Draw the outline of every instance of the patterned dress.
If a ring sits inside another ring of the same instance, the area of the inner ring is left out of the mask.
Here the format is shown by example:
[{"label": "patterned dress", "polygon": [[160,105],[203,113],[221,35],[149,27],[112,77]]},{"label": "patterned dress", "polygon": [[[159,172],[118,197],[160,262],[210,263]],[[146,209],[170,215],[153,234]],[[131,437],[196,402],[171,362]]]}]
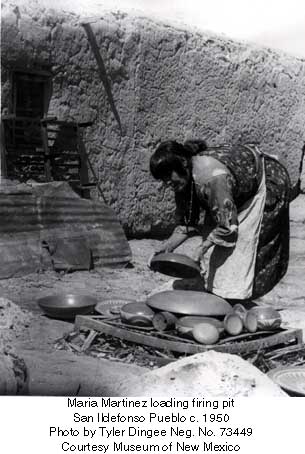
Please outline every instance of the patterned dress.
[{"label": "patterned dress", "polygon": [[[238,214],[245,203],[254,197],[258,189],[262,176],[262,162],[256,147],[245,145],[213,147],[202,152],[198,155],[213,158],[206,161],[212,163],[211,168],[206,171],[211,173],[201,184],[195,184],[184,193],[176,193],[176,220],[178,225],[189,230],[197,228],[200,223],[200,213],[205,212],[205,224],[210,225],[210,232],[208,238],[213,244],[225,247],[234,247],[238,237]],[[256,298],[265,294],[275,286],[287,271],[289,256],[289,205],[290,183],[288,174],[284,166],[275,159],[265,154],[264,159],[266,186],[266,198],[257,251],[252,297]],[[196,182],[195,174],[197,165],[195,156],[193,160],[193,177]]]}]

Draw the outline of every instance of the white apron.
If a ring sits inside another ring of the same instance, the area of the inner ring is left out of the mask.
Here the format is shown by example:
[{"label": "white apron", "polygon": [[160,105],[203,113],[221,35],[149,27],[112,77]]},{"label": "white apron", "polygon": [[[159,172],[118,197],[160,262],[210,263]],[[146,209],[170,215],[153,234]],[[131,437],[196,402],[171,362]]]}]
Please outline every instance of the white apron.
[{"label": "white apron", "polygon": [[246,299],[252,297],[252,292],[255,274],[255,267],[260,230],[265,205],[266,193],[264,161],[261,156],[263,173],[260,185],[256,194],[253,198],[243,205],[238,214],[239,227],[238,230],[238,238],[234,249],[216,245],[211,253],[207,272],[205,277],[207,284],[207,289],[215,294],[224,298],[233,299]]}]

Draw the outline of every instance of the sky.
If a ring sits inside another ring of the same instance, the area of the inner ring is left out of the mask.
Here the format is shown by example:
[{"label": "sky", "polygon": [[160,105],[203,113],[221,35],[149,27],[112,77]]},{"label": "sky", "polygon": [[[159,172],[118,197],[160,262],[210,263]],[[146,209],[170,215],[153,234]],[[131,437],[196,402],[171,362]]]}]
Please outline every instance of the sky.
[{"label": "sky", "polygon": [[[39,0],[35,0],[46,6],[69,10],[89,16],[94,15],[104,8],[109,10],[136,11],[163,20],[178,24],[192,26],[204,31],[210,31],[226,35],[230,38],[258,43],[260,45],[271,47],[305,58],[305,0],[175,0]],[[29,0],[17,0],[24,3]]]},{"label": "sky", "polygon": [[117,4],[122,7],[142,9],[158,17],[176,20],[180,22],[195,26],[202,30],[208,30],[218,33],[222,33],[232,38],[252,41],[264,45],[277,48],[296,55],[305,56],[305,0],[255,0],[251,1],[243,0],[111,0],[104,3]]}]

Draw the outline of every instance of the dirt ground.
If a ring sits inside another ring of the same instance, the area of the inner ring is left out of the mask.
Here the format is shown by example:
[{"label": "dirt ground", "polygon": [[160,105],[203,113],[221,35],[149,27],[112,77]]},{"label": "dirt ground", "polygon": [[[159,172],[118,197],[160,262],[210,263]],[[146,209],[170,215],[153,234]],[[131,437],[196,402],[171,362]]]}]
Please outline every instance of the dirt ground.
[{"label": "dirt ground", "polygon": [[[144,300],[150,292],[167,282],[169,278],[158,273],[154,273],[147,268],[147,260],[157,244],[158,240],[131,240],[130,244],[133,255],[133,261],[132,266],[121,269],[102,268],[87,272],[76,272],[68,274],[58,274],[54,272],[47,272],[40,274],[30,274],[20,278],[16,278],[0,281],[0,296],[16,303],[20,310],[19,317],[14,322],[23,326],[23,330],[11,325],[11,335],[5,338],[5,347],[17,350],[27,356],[29,361],[34,361],[35,355],[44,357],[44,353],[55,355],[54,345],[63,335],[73,329],[73,324],[50,319],[43,315],[37,304],[37,298],[56,293],[69,292],[73,293],[78,292],[87,293],[97,297],[100,301],[111,298],[123,298],[139,300]],[[305,330],[305,284],[304,279],[305,257],[305,195],[300,195],[291,205],[291,248],[289,269],[283,280],[268,294],[258,300],[257,304],[269,304],[277,308],[286,308],[290,314],[297,313],[299,317],[298,326]],[[115,369],[116,376],[127,374],[129,369],[131,374],[137,373],[137,365],[125,365],[121,368]],[[47,386],[51,379],[46,372],[40,371],[40,381],[44,376],[44,383],[36,389],[36,393],[44,392],[43,386]],[[109,381],[113,377],[108,365]],[[91,394],[87,388],[86,395]],[[57,388],[53,393],[59,393]],[[72,392],[69,387],[66,392]],[[113,363],[111,367],[116,367]]]},{"label": "dirt ground", "polygon": [[133,260],[132,267],[127,267],[123,269],[107,268],[101,268],[90,271],[83,271],[66,274],[61,274],[50,271],[39,274],[34,273],[23,277],[4,280],[0,282],[1,296],[5,297],[18,304],[21,308],[29,310],[36,314],[42,314],[37,304],[36,300],[41,297],[56,293],[68,292],[72,293],[77,292],[87,293],[97,297],[100,301],[110,298],[144,299],[156,286],[160,285],[169,279],[165,276],[151,272],[146,266],[149,255],[153,252],[155,244],[159,241],[151,240],[132,240],[130,243],[133,255]]},{"label": "dirt ground", "polygon": [[[130,240],[133,257],[132,266],[123,269],[101,268],[86,272],[75,272],[68,274],[60,274],[53,272],[46,272],[39,274],[34,273],[23,277],[4,280],[0,281],[1,296],[9,299],[22,308],[37,314],[42,314],[36,302],[37,298],[59,292],[87,292],[101,300],[114,297],[144,300],[149,293],[163,284],[168,282],[169,278],[158,273],[154,273],[147,268],[147,260],[159,242],[155,240]],[[304,277],[305,255],[305,195],[300,195],[291,205],[290,260],[288,272],[281,282],[269,293],[256,302],[270,304],[277,307],[285,307],[296,306],[305,307],[305,286]]]}]

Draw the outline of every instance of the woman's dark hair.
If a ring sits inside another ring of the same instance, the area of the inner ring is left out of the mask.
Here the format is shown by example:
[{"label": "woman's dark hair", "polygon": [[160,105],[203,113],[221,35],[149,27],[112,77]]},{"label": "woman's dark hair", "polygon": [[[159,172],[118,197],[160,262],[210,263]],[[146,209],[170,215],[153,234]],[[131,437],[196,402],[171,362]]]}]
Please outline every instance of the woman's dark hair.
[{"label": "woman's dark hair", "polygon": [[207,149],[207,145],[205,141],[203,140],[189,140],[184,143],[184,146],[189,152],[192,156],[196,155],[203,151]]},{"label": "woman's dark hair", "polygon": [[185,160],[190,167],[191,163],[191,157],[206,149],[206,145],[204,141],[196,140],[192,140],[188,141],[183,145],[173,140],[169,140],[161,143],[150,158],[150,171],[154,178],[160,180],[167,180],[171,175],[172,171],[175,171],[181,175],[186,175]]}]

